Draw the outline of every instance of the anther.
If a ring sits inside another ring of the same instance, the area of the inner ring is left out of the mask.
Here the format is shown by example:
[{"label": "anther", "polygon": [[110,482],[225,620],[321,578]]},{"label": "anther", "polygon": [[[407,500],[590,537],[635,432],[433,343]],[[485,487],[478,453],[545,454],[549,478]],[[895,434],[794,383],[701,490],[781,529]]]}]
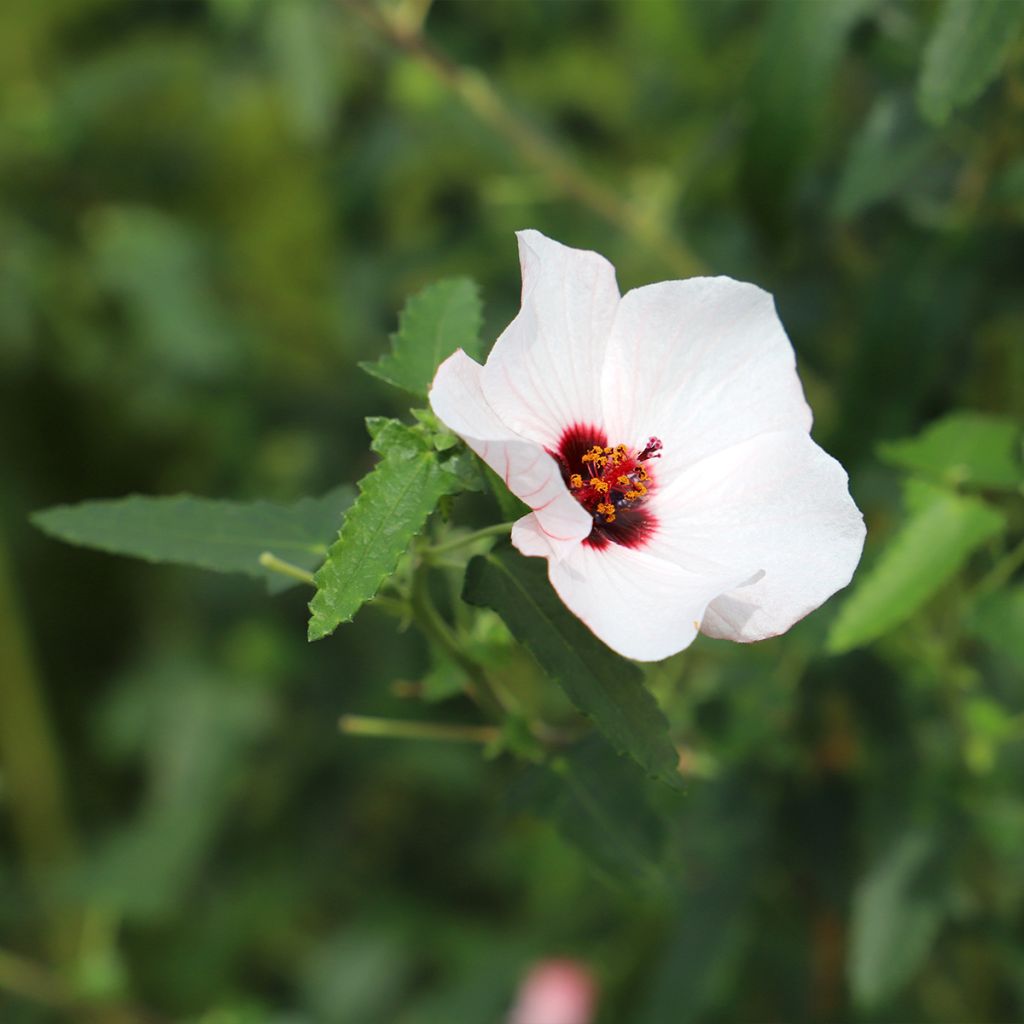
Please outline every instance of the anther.
[{"label": "anther", "polygon": [[662,442],[657,437],[650,437],[646,446],[643,450],[637,457],[637,461],[640,462],[653,457],[661,457],[656,455],[662,448]]}]

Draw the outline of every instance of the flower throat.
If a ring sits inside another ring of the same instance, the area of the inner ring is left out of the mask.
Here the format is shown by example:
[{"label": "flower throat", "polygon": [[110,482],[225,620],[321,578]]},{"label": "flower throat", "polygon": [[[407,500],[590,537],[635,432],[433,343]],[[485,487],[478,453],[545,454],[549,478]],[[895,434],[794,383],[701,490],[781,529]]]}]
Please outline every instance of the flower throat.
[{"label": "flower throat", "polygon": [[561,466],[563,478],[575,498],[591,515],[594,525],[584,543],[600,549],[611,543],[640,548],[656,526],[654,518],[644,506],[654,484],[649,461],[660,457],[661,441],[653,436],[639,452],[623,444],[609,446],[604,432],[593,428],[576,426],[565,431],[554,454]]}]

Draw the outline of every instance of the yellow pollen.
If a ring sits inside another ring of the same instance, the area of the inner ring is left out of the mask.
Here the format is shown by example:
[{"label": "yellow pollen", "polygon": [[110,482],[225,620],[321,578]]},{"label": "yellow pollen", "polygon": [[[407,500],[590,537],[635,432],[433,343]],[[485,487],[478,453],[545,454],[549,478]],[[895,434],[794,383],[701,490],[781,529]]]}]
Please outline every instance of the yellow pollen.
[{"label": "yellow pollen", "polygon": [[605,516],[605,522],[608,524],[612,523],[617,519],[614,513]]},{"label": "yellow pollen", "polygon": [[611,503],[605,502],[598,504],[596,511],[600,514],[605,515],[614,515],[615,509]]},{"label": "yellow pollen", "polygon": [[623,487],[629,487],[631,484],[631,480],[627,475],[623,474],[618,477],[616,482]]},{"label": "yellow pollen", "polygon": [[603,494],[608,492],[609,488],[609,484],[602,479],[593,479],[592,484],[593,488],[598,492]]},{"label": "yellow pollen", "polygon": [[581,488],[583,485],[582,475],[578,474],[571,474],[569,482],[571,488],[576,489]]},{"label": "yellow pollen", "polygon": [[630,490],[625,493],[625,498],[629,501],[633,501],[641,496],[639,491],[635,490]]},{"label": "yellow pollen", "polygon": [[644,496],[647,492],[647,488],[643,483],[637,482],[634,486],[636,491],[640,496]]}]

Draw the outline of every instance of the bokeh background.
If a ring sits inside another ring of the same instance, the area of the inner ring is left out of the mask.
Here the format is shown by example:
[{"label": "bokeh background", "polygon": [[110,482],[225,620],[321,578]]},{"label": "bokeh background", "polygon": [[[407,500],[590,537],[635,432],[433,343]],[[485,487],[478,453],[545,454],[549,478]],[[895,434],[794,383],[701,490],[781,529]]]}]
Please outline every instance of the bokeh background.
[{"label": "bokeh background", "polygon": [[[521,800],[521,764],[468,746],[339,736],[339,713],[474,719],[458,698],[424,710],[403,697],[430,667],[423,641],[371,607],[325,642],[305,643],[305,594],[270,597],[253,581],[138,563],[60,545],[31,528],[26,516],[41,506],[132,492],[289,500],[359,479],[371,465],[363,417],[406,412],[400,396],[356,367],[383,352],[405,296],[440,276],[473,275],[486,298],[485,337],[494,337],[518,307],[514,229],[527,226],[610,257],[625,288],[705,270],[756,282],[772,291],[795,347],[820,443],[844,462],[869,525],[868,567],[901,521],[900,475],[875,450],[953,409],[1022,415],[1024,386],[1024,45],[995,40],[1006,64],[979,97],[942,120],[921,116],[921,68],[943,7],[927,2],[403,2],[376,6],[325,0],[26,0],[0,6],[0,720],[0,998],[3,1022],[151,1020],[246,1024],[497,1024],[529,964],[551,955],[578,957],[600,981],[603,1024],[763,1021],[1010,1022],[1024,1020],[1024,603],[1010,567],[999,621],[972,627],[963,600],[1001,553],[983,550],[910,621],[871,646],[837,658],[822,652],[837,601],[781,638],[747,649],[704,640],[651,672],[650,681],[691,758],[685,794],[652,793],[653,815],[637,822],[642,860],[658,831],[668,852],[652,867],[616,875],[618,825],[600,839],[555,828]],[[1019,496],[1002,499],[1017,537],[1023,522]]]}]

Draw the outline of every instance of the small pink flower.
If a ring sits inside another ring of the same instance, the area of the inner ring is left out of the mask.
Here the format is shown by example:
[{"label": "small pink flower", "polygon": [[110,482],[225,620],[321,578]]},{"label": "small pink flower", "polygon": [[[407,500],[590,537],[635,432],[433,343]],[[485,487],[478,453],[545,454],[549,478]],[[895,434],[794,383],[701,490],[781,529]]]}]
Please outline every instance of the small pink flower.
[{"label": "small pink flower", "polygon": [[658,660],[689,646],[698,632],[747,643],[780,634],[848,583],[861,555],[865,530],[842,467],[810,439],[811,416],[795,368],[795,357],[769,293],[723,276],[648,284],[620,297],[612,265],[596,253],[568,248],[531,229],[519,233],[523,286],[521,311],[498,339],[484,367],[458,350],[438,369],[429,398],[436,415],[502,476],[507,486],[533,510],[514,524],[511,541],[525,555],[547,558],[550,582],[567,606],[614,650],[637,660]]},{"label": "small pink flower", "polygon": [[508,1019],[508,1024],[590,1024],[595,1013],[597,990],[592,974],[584,965],[572,960],[551,959],[540,962],[533,966],[520,986],[516,1003]]}]

